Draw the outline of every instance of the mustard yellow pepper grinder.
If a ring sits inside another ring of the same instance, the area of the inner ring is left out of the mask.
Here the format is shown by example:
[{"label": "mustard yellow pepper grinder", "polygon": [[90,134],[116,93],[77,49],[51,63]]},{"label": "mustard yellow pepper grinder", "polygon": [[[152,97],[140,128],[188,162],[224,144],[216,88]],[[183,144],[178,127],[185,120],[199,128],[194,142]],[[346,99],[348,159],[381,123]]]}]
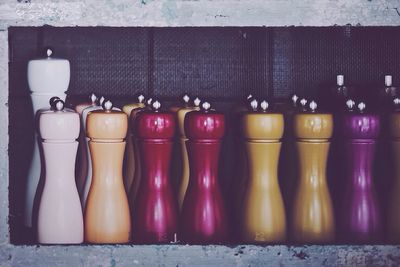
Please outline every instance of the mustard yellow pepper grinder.
[{"label": "mustard yellow pepper grinder", "polygon": [[258,102],[255,98],[250,104],[254,111],[245,113],[242,118],[242,128],[246,151],[248,166],[248,181],[243,200],[242,220],[243,220],[241,229],[242,241],[250,243],[279,243],[284,241],[286,237],[286,220],[284,204],[278,181],[278,164],[281,147],[281,140],[284,130],[284,119],[283,114],[267,112],[268,104],[265,100],[260,103],[261,111],[257,111]]},{"label": "mustard yellow pepper grinder", "polygon": [[[135,153],[133,141],[133,133],[129,124],[128,131],[126,141],[126,147],[124,155],[124,163],[123,167],[124,179],[124,186],[127,193],[129,193],[134,180],[135,172]],[[122,111],[127,114],[129,118],[132,112],[133,111],[144,107],[144,101],[145,97],[143,95],[139,95],[137,101],[133,103],[129,104],[123,106]]]},{"label": "mustard yellow pepper grinder", "polygon": [[391,138],[391,142],[393,161],[394,172],[392,177],[393,177],[392,191],[390,194],[388,209],[387,232],[387,238],[390,242],[394,242],[396,243],[400,242],[400,180],[400,118],[400,98],[396,98],[393,100],[396,110],[396,111],[391,114],[389,118],[389,123]]},{"label": "mustard yellow pepper grinder", "polygon": [[[296,114],[294,118],[294,130],[297,141],[296,144],[299,163],[299,177],[296,192],[292,209],[292,223],[291,232],[293,241],[301,243],[329,243],[334,240],[335,228],[334,214],[326,176],[326,168],[331,136],[333,131],[333,119],[332,114],[322,113],[317,112],[317,102],[311,101],[309,106],[309,110],[303,109],[303,112]],[[306,100],[302,99],[301,104],[304,108]]]},{"label": "mustard yellow pepper grinder", "polygon": [[[187,106],[180,108],[177,112],[177,116],[179,132],[179,141],[181,156],[181,161],[182,159],[180,178],[178,183],[179,185],[178,199],[179,209],[181,209],[189,181],[189,174],[190,176],[189,165],[188,154],[186,146],[186,142],[188,139],[186,136],[184,126],[184,122],[186,114],[194,110],[199,110],[200,100],[197,96],[193,102],[194,106],[185,105]],[[189,99],[184,100],[187,104]]]}]

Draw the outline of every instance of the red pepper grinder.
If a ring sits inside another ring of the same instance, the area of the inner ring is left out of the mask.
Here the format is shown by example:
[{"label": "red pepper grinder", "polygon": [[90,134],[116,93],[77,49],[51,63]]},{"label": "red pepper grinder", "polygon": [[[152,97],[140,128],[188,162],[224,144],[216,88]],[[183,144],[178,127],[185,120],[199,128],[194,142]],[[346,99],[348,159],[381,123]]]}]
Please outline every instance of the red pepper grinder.
[{"label": "red pepper grinder", "polygon": [[136,137],[138,141],[140,155],[141,169],[141,178],[133,211],[134,231],[133,240],[138,243],[168,243],[177,239],[177,210],[178,206],[170,181],[170,168],[174,134],[176,125],[174,113],[160,111],[161,105],[159,101],[152,102],[152,110],[145,110],[138,113],[134,123]]},{"label": "red pepper grinder", "polygon": [[220,188],[218,184],[218,164],[221,145],[221,139],[223,138],[225,130],[225,120],[224,115],[210,109],[211,107],[208,102],[203,102],[201,111],[194,111],[190,112],[186,115],[184,124],[186,133],[188,140],[186,144],[188,152],[190,171],[189,185],[183,202],[181,222],[182,241],[192,244],[219,243],[226,242],[228,233],[226,216],[226,212]]}]

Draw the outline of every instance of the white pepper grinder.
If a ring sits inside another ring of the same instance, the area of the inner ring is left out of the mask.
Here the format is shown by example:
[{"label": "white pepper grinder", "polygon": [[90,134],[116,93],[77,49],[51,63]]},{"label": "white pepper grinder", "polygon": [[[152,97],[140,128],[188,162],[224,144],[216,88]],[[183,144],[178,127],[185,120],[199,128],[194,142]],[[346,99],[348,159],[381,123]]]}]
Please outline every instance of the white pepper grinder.
[{"label": "white pepper grinder", "polygon": [[39,116],[39,128],[40,134],[43,140],[42,142],[45,166],[45,181],[43,191],[40,202],[38,216],[38,242],[42,244],[75,244],[83,242],[83,216],[78,192],[75,181],[75,162],[78,146],[77,138],[79,137],[80,127],[80,121],[78,113],[71,110],[64,109],[64,102],[59,99],[54,102],[54,107],[50,110],[41,112]]},{"label": "white pepper grinder", "polygon": [[[70,80],[70,63],[67,59],[53,58],[52,55],[53,51],[51,49],[47,49],[47,57],[39,59],[30,60],[28,63],[27,72],[28,84],[30,89],[34,115],[39,111],[39,110],[49,108],[48,102],[51,97],[56,96],[65,101],[66,95]],[[32,217],[34,200],[41,175],[41,159],[39,147],[39,142],[37,131],[35,131],[34,145],[32,159],[26,183],[24,221],[25,227],[32,227]]]}]

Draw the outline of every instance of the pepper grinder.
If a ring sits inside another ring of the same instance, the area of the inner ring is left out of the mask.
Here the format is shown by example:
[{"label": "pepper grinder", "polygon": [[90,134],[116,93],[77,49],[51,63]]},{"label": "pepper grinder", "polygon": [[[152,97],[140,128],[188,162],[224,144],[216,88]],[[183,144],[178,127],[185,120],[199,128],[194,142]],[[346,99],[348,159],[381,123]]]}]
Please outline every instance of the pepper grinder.
[{"label": "pepper grinder", "polygon": [[[51,49],[47,49],[47,58],[30,60],[28,63],[27,72],[28,84],[31,91],[31,96],[34,115],[41,109],[49,108],[48,100],[53,96],[56,96],[65,101],[67,89],[68,89],[70,78],[70,65],[69,61],[65,59],[53,58],[52,55],[53,51]],[[33,206],[36,193],[41,174],[42,165],[41,164],[41,158],[39,146],[41,142],[35,130],[34,144],[31,164],[28,174],[26,188],[24,219],[25,226],[32,227],[32,218]]]},{"label": "pepper grinder", "polygon": [[91,102],[86,102],[76,105],[75,110],[80,116],[81,128],[80,134],[78,139],[79,141],[78,151],[77,158],[77,163],[76,182],[78,190],[79,195],[83,194],[84,187],[87,175],[88,169],[88,154],[86,142],[85,128],[87,128],[83,125],[83,121],[82,114],[83,110],[90,107],[96,107],[97,97],[93,92],[89,97]]},{"label": "pepper grinder", "polygon": [[242,240],[251,243],[275,243],[284,241],[286,236],[286,221],[284,204],[278,181],[278,164],[281,145],[280,139],[282,138],[284,130],[284,119],[283,114],[267,112],[269,102],[263,101],[260,103],[261,112],[256,111],[258,103],[255,98],[251,103],[253,111],[244,114],[242,120],[242,129],[245,142],[248,166],[248,181],[243,201],[242,226]]},{"label": "pepper grinder", "polygon": [[295,242],[308,243],[325,243],[332,242],[334,238],[335,228],[334,214],[326,177],[326,167],[329,148],[330,144],[329,139],[331,138],[333,130],[333,119],[331,114],[317,112],[317,102],[311,101],[309,105],[310,111],[305,111],[298,113],[294,116],[294,129],[297,140],[296,145],[298,153],[299,165],[299,178],[292,211],[292,237]]},{"label": "pepper grinder", "polygon": [[[184,126],[184,122],[186,115],[190,112],[195,110],[199,110],[200,101],[199,97],[194,100],[194,107],[190,106],[187,104],[182,108],[177,111],[178,124],[179,132],[179,142],[181,150],[181,160],[182,158],[181,173],[180,171],[181,177],[179,183],[178,203],[181,210],[182,206],[189,181],[189,177],[190,173],[189,168],[189,163],[186,146],[186,141],[188,140],[186,136]],[[189,102],[188,96],[185,100],[184,98],[185,103]]]},{"label": "pepper grinder", "polygon": [[87,118],[89,113],[96,110],[102,110],[102,104],[104,103],[105,99],[102,95],[96,104],[92,106],[90,106],[82,110],[82,114],[81,116],[82,120],[83,132],[85,136],[85,140],[84,142],[85,150],[87,154],[87,168],[86,177],[83,178],[83,187],[80,195],[82,208],[85,209],[86,205],[87,198],[90,188],[92,176],[92,163],[91,154],[89,148],[89,142],[90,138],[88,137],[87,136]]},{"label": "pepper grinder", "polygon": [[126,137],[128,124],[127,116],[123,111],[112,110],[112,103],[106,100],[103,104],[103,110],[96,110],[89,113],[87,120],[87,136],[90,138],[89,145],[93,166],[93,176],[87,200],[85,212],[85,241],[92,243],[102,244],[107,243],[126,243],[130,241],[131,222],[128,201],[123,182],[122,172],[125,143],[124,138]]},{"label": "pepper grinder", "polygon": [[137,243],[168,243],[177,240],[177,203],[172,188],[170,178],[171,154],[172,156],[173,139],[175,131],[175,118],[173,113],[161,111],[161,105],[159,101],[155,100],[152,104],[152,109],[138,113],[135,122],[135,130],[138,140],[139,149],[141,157],[142,172],[142,176],[136,200],[134,205],[133,218],[135,227],[133,238]]},{"label": "pepper grinder", "polygon": [[39,125],[40,134],[43,139],[42,143],[45,163],[45,182],[40,202],[38,216],[38,242],[42,244],[75,244],[83,242],[83,216],[78,193],[75,182],[75,161],[78,145],[77,139],[80,131],[79,116],[77,113],[70,110],[64,110],[64,102],[60,99],[55,101],[54,110],[40,112]]},{"label": "pepper grinder", "polygon": [[221,243],[227,241],[228,226],[227,222],[226,211],[218,181],[218,171],[221,143],[225,130],[225,119],[223,114],[209,109],[212,108],[208,102],[203,102],[201,111],[194,111],[187,114],[184,122],[185,130],[188,140],[186,144],[188,152],[190,171],[189,183],[182,208],[181,217],[181,221],[182,241],[192,244]]},{"label": "pepper grinder", "polygon": [[373,179],[373,167],[376,145],[376,141],[380,132],[380,120],[378,115],[374,114],[369,114],[365,112],[366,105],[361,101],[358,105],[358,112],[350,112],[343,115],[342,130],[342,134],[344,139],[346,171],[346,187],[344,196],[342,200],[340,223],[341,225],[341,235],[343,240],[348,242],[361,243],[372,242],[380,240],[382,234],[380,209],[377,201]]},{"label": "pepper grinder", "polygon": [[387,236],[389,241],[398,243],[400,240],[400,205],[399,207],[400,199],[400,165],[398,164],[400,161],[400,98],[396,98],[393,100],[395,107],[395,112],[392,113],[389,118],[389,126],[391,137],[391,146],[394,165],[393,182],[390,196],[389,201],[387,228]]},{"label": "pepper grinder", "polygon": [[145,106],[141,108],[138,108],[132,111],[129,117],[130,131],[131,129],[132,135],[132,140],[133,148],[135,156],[134,160],[136,161],[134,163],[135,167],[134,178],[131,186],[129,194],[129,198],[130,206],[134,208],[134,205],[137,194],[139,188],[142,175],[141,166],[141,154],[140,154],[138,141],[136,137],[136,131],[135,133],[136,125],[136,121],[137,115],[143,111],[151,109],[153,98],[149,98],[145,100]]},{"label": "pepper grinder", "polygon": [[[131,188],[135,173],[135,157],[133,141],[133,134],[131,130],[131,126],[128,124],[128,132],[126,140],[126,146],[124,158],[124,184],[126,192],[129,193]],[[145,107],[144,100],[145,97],[142,94],[138,96],[138,101],[134,103],[128,104],[122,107],[122,111],[126,113],[128,117],[131,115],[132,111],[141,108]]]}]

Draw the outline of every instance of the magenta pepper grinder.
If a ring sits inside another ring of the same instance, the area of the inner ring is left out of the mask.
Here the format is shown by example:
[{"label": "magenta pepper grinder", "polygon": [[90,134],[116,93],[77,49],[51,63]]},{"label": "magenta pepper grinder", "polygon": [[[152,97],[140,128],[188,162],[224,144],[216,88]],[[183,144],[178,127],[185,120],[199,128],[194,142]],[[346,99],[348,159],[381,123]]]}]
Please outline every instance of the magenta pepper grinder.
[{"label": "magenta pepper grinder", "polygon": [[342,200],[341,210],[339,210],[340,220],[341,239],[346,242],[355,243],[368,243],[380,241],[382,237],[382,231],[381,212],[375,190],[373,172],[373,166],[375,154],[376,142],[380,132],[380,120],[378,115],[365,112],[366,105],[362,102],[358,104],[358,111],[352,111],[353,107],[353,103],[349,100],[348,103],[350,112],[343,115],[342,128],[342,134],[344,142],[345,156],[344,161],[346,166],[345,173],[344,196]]},{"label": "magenta pepper grinder", "polygon": [[135,127],[135,132],[141,160],[141,177],[133,211],[133,221],[134,225],[133,240],[138,243],[143,243],[147,244],[156,243],[167,243],[177,241],[177,237],[178,223],[177,218],[178,204],[171,185],[170,173],[173,139],[176,125],[174,113],[162,111],[160,102],[156,100],[152,104],[152,110],[146,110],[139,112],[134,120],[133,127]]},{"label": "magenta pepper grinder", "polygon": [[186,144],[188,152],[190,171],[189,183],[182,207],[181,221],[182,241],[186,243],[195,244],[222,243],[227,241],[228,228],[226,211],[218,181],[218,165],[221,145],[221,141],[225,132],[225,120],[224,115],[212,110],[209,102],[203,102],[201,111],[194,111],[190,112],[186,115],[184,125],[188,140]]}]

